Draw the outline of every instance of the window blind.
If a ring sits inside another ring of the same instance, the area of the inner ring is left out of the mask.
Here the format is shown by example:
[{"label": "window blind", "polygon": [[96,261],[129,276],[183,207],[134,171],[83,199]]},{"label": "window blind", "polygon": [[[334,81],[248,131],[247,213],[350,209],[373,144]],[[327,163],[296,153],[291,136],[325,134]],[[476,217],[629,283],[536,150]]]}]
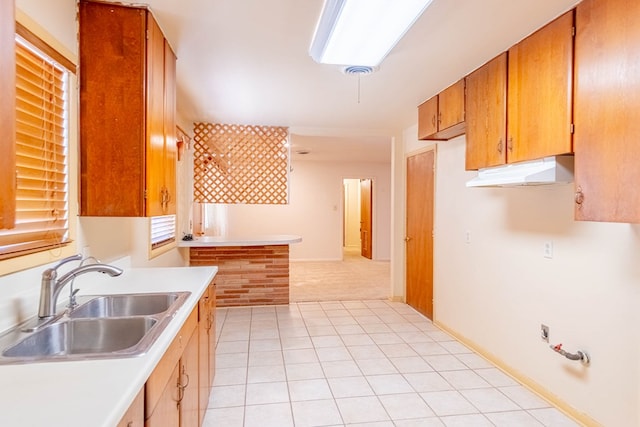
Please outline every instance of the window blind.
[{"label": "window blind", "polygon": [[0,231],[0,260],[63,245],[69,243],[68,226],[68,167],[67,163],[68,131],[68,71],[45,54],[37,50],[18,35],[16,41],[16,215],[15,228]]},{"label": "window blind", "polygon": [[175,215],[167,215],[161,216],[151,217],[151,244],[152,250],[175,241],[176,217]]}]

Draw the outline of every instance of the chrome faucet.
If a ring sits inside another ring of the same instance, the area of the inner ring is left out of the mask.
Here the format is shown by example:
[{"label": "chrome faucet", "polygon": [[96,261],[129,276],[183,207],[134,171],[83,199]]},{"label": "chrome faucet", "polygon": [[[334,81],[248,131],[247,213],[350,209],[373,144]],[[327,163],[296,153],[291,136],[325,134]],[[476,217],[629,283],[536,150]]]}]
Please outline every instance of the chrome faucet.
[{"label": "chrome faucet", "polygon": [[99,272],[107,274],[113,277],[122,274],[123,270],[110,265],[98,263],[83,265],[77,267],[68,272],[58,279],[57,276],[57,269],[66,263],[82,259],[82,255],[74,255],[62,260],[55,266],[44,271],[42,275],[40,299],[38,317],[42,319],[52,318],[56,314],[55,310],[58,297],[63,287],[77,276],[91,272]]}]

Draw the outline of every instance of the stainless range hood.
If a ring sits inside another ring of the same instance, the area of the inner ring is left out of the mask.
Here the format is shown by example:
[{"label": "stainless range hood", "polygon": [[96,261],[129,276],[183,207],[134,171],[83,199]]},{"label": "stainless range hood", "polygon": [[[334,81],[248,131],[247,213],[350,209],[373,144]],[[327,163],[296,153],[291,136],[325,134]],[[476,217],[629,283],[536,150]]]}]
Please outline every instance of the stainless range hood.
[{"label": "stainless range hood", "polygon": [[494,187],[515,186],[544,185],[562,183],[569,183],[573,182],[574,161],[572,155],[564,155],[544,158],[539,160],[516,163],[502,166],[479,169],[477,177],[466,183],[466,187]]}]

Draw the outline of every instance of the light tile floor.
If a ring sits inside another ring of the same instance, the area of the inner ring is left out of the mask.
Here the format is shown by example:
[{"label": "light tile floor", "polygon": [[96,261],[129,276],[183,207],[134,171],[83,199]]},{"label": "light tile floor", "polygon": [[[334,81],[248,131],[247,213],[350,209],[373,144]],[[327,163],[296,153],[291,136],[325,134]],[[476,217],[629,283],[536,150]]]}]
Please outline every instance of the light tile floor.
[{"label": "light tile floor", "polygon": [[438,426],[561,427],[578,425],[555,408],[438,328],[407,305],[380,300],[360,301],[293,303],[287,306],[224,308],[217,309],[218,334],[216,376],[204,423],[205,427],[277,427],[338,426],[383,427]]}]

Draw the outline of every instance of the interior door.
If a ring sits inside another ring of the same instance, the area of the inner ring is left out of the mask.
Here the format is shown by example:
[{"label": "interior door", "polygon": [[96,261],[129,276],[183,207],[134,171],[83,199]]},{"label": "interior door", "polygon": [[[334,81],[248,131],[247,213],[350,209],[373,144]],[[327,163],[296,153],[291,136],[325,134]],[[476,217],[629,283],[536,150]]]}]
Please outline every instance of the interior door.
[{"label": "interior door", "polygon": [[360,213],[361,255],[366,258],[372,259],[372,179],[360,179],[360,200],[361,206]]},{"label": "interior door", "polygon": [[433,237],[434,183],[434,168],[435,152],[431,150],[407,158],[406,211],[406,302],[428,318],[433,319]]}]

